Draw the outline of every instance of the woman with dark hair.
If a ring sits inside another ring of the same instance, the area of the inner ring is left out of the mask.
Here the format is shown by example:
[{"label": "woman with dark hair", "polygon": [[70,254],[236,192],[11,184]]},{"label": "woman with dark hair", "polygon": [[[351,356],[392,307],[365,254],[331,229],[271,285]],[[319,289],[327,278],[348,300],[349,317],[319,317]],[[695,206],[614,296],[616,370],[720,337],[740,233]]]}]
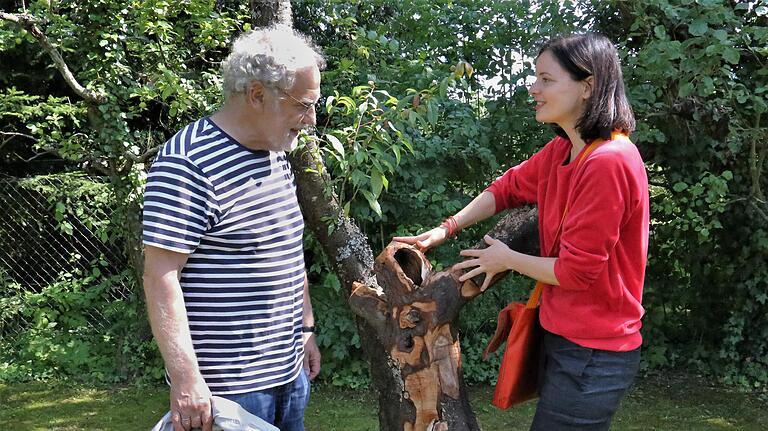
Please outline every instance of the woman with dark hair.
[{"label": "woman with dark hair", "polygon": [[536,81],[528,90],[534,101],[537,121],[552,124],[557,136],[529,159],[507,171],[463,209],[436,228],[416,236],[393,238],[426,250],[441,243],[460,229],[514,206],[530,203],[538,204],[541,257],[526,255],[510,249],[503,243],[486,235],[487,249],[461,251],[466,259],[454,267],[468,270],[459,281],[485,273],[484,291],[495,274],[508,270],[516,271],[543,283],[539,315],[544,334],[544,370],[539,389],[540,397],[531,430],[607,430],[623,396],[634,379],[640,359],[642,299],[649,230],[649,199],[646,171],[638,151],[628,137],[635,127],[634,117],[626,97],[617,52],[611,42],[601,35],[586,33],[552,39],[541,48],[536,59]]}]

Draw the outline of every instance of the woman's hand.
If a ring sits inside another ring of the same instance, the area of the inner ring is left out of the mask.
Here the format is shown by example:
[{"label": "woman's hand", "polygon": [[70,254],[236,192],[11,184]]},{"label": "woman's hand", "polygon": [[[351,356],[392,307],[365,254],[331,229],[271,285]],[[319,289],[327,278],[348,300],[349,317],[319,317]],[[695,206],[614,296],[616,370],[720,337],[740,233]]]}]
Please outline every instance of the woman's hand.
[{"label": "woman's hand", "polygon": [[485,272],[485,278],[480,289],[482,291],[486,290],[494,276],[499,273],[513,269],[509,265],[510,257],[515,253],[506,244],[487,235],[483,238],[488,245],[486,249],[476,249],[462,250],[459,255],[471,258],[454,265],[454,269],[461,269],[474,268],[460,277],[458,280],[462,282]]},{"label": "woman's hand", "polygon": [[424,232],[416,236],[400,237],[393,237],[393,240],[396,241],[414,245],[423,252],[444,242],[447,236],[447,228],[440,226],[426,232]]}]

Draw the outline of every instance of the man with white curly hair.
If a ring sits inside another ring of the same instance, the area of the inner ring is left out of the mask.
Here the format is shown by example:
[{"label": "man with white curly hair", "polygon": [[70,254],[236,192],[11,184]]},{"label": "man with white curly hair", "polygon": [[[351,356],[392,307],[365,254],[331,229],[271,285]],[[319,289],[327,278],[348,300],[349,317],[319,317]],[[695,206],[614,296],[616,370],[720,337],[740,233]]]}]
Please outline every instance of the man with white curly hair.
[{"label": "man with white curly hair", "polygon": [[285,152],[295,147],[300,130],[315,124],[315,106],[320,96],[320,70],[326,65],[322,55],[309,39],[287,27],[274,27],[246,33],[237,39],[222,66],[225,101],[218,112],[187,125],[166,142],[148,174],[143,216],[143,240],[145,247],[144,286],[151,326],[164,360],[170,388],[170,408],[175,431],[212,428],[210,397],[214,395],[230,399],[282,430],[303,430],[303,415],[309,396],[309,382],[320,370],[320,356],[314,335],[314,319],[307,287],[302,238],[304,224],[296,196],[294,180]]}]

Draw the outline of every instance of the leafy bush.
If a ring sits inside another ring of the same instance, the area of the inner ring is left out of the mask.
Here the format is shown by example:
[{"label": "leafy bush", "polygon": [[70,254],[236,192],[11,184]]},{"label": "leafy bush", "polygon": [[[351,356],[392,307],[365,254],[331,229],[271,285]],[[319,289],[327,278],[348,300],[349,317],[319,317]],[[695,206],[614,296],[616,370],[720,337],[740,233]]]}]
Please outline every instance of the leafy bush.
[{"label": "leafy bush", "polygon": [[[14,224],[27,227],[25,240],[30,240],[37,234],[48,243],[33,240],[18,247],[40,259],[25,267],[16,265],[11,273],[4,270],[0,282],[0,380],[11,381],[33,379],[63,378],[108,383],[157,379],[163,373],[157,349],[151,340],[132,269],[118,269],[126,266],[125,260],[115,261],[114,244],[120,231],[109,219],[114,196],[108,184],[77,175],[61,175],[23,179],[16,186],[27,193],[36,193],[43,197],[40,207],[27,204],[28,213],[15,212]],[[19,242],[17,230],[2,233],[3,244]]]}]

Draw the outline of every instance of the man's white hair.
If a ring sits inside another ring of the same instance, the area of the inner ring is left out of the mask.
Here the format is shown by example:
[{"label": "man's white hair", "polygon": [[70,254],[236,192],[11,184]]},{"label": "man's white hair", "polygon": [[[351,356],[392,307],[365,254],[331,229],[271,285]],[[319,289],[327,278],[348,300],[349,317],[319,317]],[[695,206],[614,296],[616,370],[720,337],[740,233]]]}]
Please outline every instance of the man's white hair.
[{"label": "man's white hair", "polygon": [[285,25],[280,25],[247,32],[238,37],[233,43],[231,52],[223,62],[221,67],[223,82],[223,89],[225,97],[238,93],[245,93],[252,81],[259,81],[266,87],[287,90],[294,84],[296,71],[302,68],[315,65],[321,70],[325,67],[326,63],[321,50],[306,36]]}]

